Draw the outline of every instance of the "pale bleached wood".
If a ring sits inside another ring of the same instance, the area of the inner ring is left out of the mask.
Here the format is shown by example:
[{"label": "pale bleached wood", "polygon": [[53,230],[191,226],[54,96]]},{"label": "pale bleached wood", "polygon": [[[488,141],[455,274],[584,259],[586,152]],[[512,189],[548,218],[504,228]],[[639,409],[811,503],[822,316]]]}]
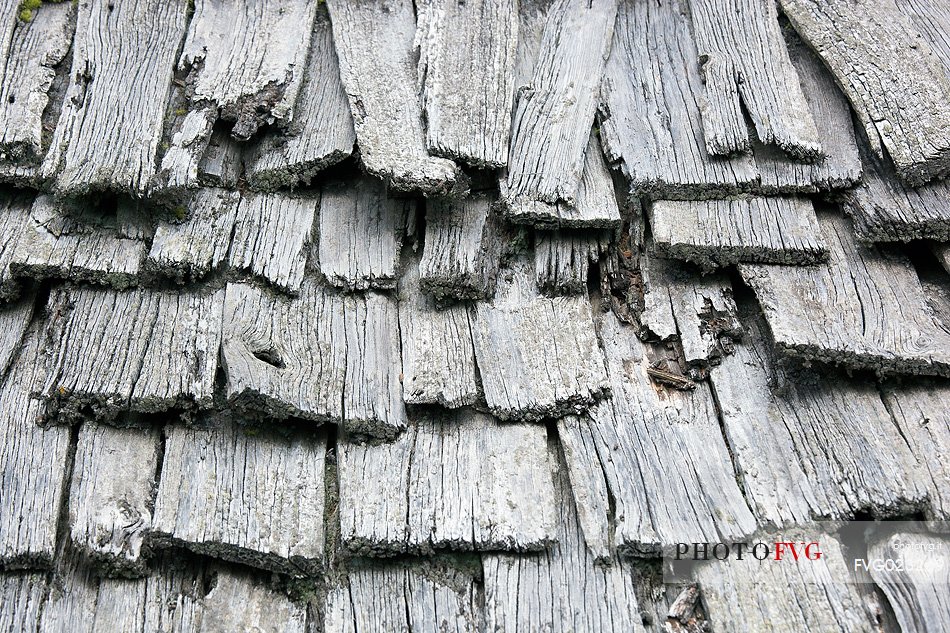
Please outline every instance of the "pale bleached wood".
[{"label": "pale bleached wood", "polygon": [[327,440],[323,434],[280,434],[241,427],[233,423],[225,423],[209,429],[193,429],[175,425],[166,428],[164,459],[155,505],[153,531],[156,542],[173,543],[205,554],[293,575],[310,575],[321,567],[324,550],[324,464]]},{"label": "pale bleached wood", "polygon": [[944,633],[950,626],[950,597],[946,590],[950,582],[950,566],[946,563],[950,555],[950,541],[943,535],[899,532],[870,546],[868,556],[870,560],[881,561],[882,565],[872,565],[870,569],[871,576],[887,597],[904,633]]},{"label": "pale bleached wood", "polygon": [[35,294],[27,294],[14,303],[3,306],[0,310],[0,382],[3,379],[14,360],[21,352],[25,335],[33,317],[36,300]]},{"label": "pale bleached wood", "polygon": [[513,100],[513,68],[518,37],[518,0],[480,0],[462,3],[451,0],[425,0],[416,6],[418,22],[415,37],[415,45],[419,53],[419,73],[426,126],[426,146],[432,154],[458,160],[477,167],[499,168],[507,164],[511,109]]},{"label": "pale bleached wood", "polygon": [[602,354],[597,344],[588,297],[579,296],[550,298],[539,296],[533,273],[533,263],[522,258],[500,273],[499,287],[493,300],[476,302],[472,314],[472,332],[476,357],[488,407],[497,416],[506,420],[535,420],[583,411],[609,393]]},{"label": "pale bleached wood", "polygon": [[415,211],[415,201],[388,197],[384,184],[380,180],[365,178],[329,183],[322,188],[319,215],[319,246],[315,249],[321,273],[331,285],[348,290],[365,290],[369,288],[391,289],[395,287],[400,254],[408,220]]},{"label": "pale bleached wood", "polygon": [[20,293],[21,285],[11,271],[11,265],[19,238],[28,223],[32,199],[25,195],[6,192],[0,194],[0,300],[8,301],[17,297]]},{"label": "pale bleached wood", "polygon": [[307,632],[307,608],[303,603],[291,601],[285,594],[268,586],[267,581],[240,570],[212,568],[216,581],[213,589],[202,599],[199,630],[211,633],[226,633],[232,631],[251,631],[265,633],[303,633]]},{"label": "pale bleached wood", "polygon": [[609,236],[600,232],[560,230],[553,231],[537,231],[535,237],[535,271],[536,283],[541,290],[549,294],[583,294],[586,290],[590,265],[597,262],[602,252],[606,251]]},{"label": "pale bleached wood", "polygon": [[46,578],[44,574],[36,573],[14,573],[2,572],[0,576],[0,630],[11,633],[18,631],[35,630],[42,610],[46,588]]},{"label": "pale bleached wood", "polygon": [[352,433],[391,438],[405,428],[406,422],[400,379],[401,369],[396,300],[374,293],[345,297],[329,291],[312,280],[306,280],[296,298],[283,298],[268,291],[241,284],[229,284],[227,290],[222,357],[227,378],[226,393],[232,405],[245,412],[281,418],[291,416],[320,421],[335,421]]},{"label": "pale bleached wood", "polygon": [[144,196],[156,169],[156,155],[162,138],[163,117],[171,89],[173,68],[187,24],[185,4],[150,0],[116,3],[105,0],[85,0],[79,2],[69,86],[52,141],[42,168],[42,176],[51,179],[57,192],[67,195],[85,194],[92,190],[116,190]]},{"label": "pale bleached wood", "polygon": [[849,223],[843,217],[824,211],[818,216],[823,238],[830,252],[828,264],[810,267],[744,264],[740,266],[741,277],[755,290],[778,348],[787,355],[887,373],[950,375],[950,328],[928,307],[918,275],[907,259],[856,243]]},{"label": "pale bleached wood", "polygon": [[897,4],[898,9],[908,16],[920,34],[928,41],[934,54],[938,56],[945,67],[950,68],[950,12],[945,4],[935,0],[908,0]]},{"label": "pale bleached wood", "polygon": [[145,536],[152,526],[152,511],[160,446],[160,434],[157,428],[117,428],[90,422],[80,428],[69,495],[69,530],[73,545],[88,556],[101,573],[110,576],[140,576],[147,572],[142,549]]},{"label": "pale bleached wood", "polygon": [[368,172],[387,181],[393,189],[401,191],[419,191],[428,196],[461,195],[468,191],[468,179],[451,160],[427,155],[422,108],[418,87],[417,65],[413,43],[416,27],[413,5],[410,0],[391,0],[387,2],[352,3],[347,0],[328,0],[336,50],[340,61],[340,75],[348,97],[362,161]]},{"label": "pale bleached wood", "polygon": [[656,201],[650,207],[649,215],[655,252],[663,256],[693,262],[707,270],[741,262],[779,263],[798,265],[818,263],[828,256],[820,236],[820,231],[812,202],[805,198],[777,197],[743,197],[723,200],[689,201]]},{"label": "pale bleached wood", "polygon": [[230,189],[237,188],[243,176],[244,170],[244,144],[231,137],[223,127],[214,127],[208,145],[198,165],[198,184],[202,187],[220,187]]},{"label": "pale bleached wood", "polygon": [[150,184],[149,193],[154,199],[177,205],[191,193],[200,183],[201,164],[210,143],[218,113],[213,105],[203,104],[186,111],[183,116],[176,116],[174,123],[170,124],[171,137],[167,148],[162,156],[160,166]]},{"label": "pale bleached wood", "polygon": [[800,35],[822,58],[849,99],[876,153],[881,156],[886,152],[895,163],[898,177],[913,186],[947,175],[950,168],[950,75],[946,66],[894,0],[855,1],[780,0],[782,8]]}]

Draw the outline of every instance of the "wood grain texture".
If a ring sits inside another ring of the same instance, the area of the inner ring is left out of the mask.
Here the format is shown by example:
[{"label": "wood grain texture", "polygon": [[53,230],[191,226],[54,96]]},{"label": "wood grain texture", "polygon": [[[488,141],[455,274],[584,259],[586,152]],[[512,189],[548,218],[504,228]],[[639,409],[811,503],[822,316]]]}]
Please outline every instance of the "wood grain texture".
[{"label": "wood grain texture", "polygon": [[704,91],[700,104],[706,149],[713,157],[750,151],[751,144],[746,115],[752,120],[757,138],[767,145],[774,145],[792,157],[810,162],[822,157],[820,138],[781,32],[775,3],[769,0],[730,0],[726,2],[707,0],[689,0],[691,15]]},{"label": "wood grain texture", "polygon": [[200,106],[195,106],[172,124],[168,146],[161,158],[160,166],[152,179],[149,189],[150,196],[155,200],[177,205],[187,198],[194,189],[200,185],[201,164],[212,138],[214,125],[218,116],[217,109],[212,105],[205,104]]},{"label": "wood grain texture", "polygon": [[230,631],[251,631],[263,633],[303,633],[307,631],[307,610],[304,604],[292,601],[283,593],[268,586],[267,581],[242,571],[222,568],[212,568],[215,580],[214,588],[205,596],[201,605],[199,630],[211,633],[226,633]]},{"label": "wood grain texture", "polygon": [[370,288],[395,289],[400,254],[408,220],[415,213],[416,201],[388,197],[385,186],[381,181],[366,177],[353,181],[341,181],[327,184],[322,188],[319,216],[319,245],[315,249],[320,271],[329,284],[348,290],[365,290]]},{"label": "wood grain texture", "polygon": [[84,0],[78,4],[78,15],[69,85],[57,125],[41,171],[43,177],[52,179],[55,190],[62,195],[81,195],[93,190],[116,190],[140,196],[147,192],[150,180],[156,171],[157,152],[162,138],[163,119],[171,88],[173,68],[187,24],[185,3],[156,0],[139,0],[118,4],[103,0]]},{"label": "wood grain texture", "polygon": [[459,200],[433,200],[427,204],[426,215],[425,242],[419,267],[421,290],[439,299],[480,299],[489,297],[494,293],[503,242],[501,223],[492,197],[482,194]]},{"label": "wood grain texture", "polygon": [[28,223],[32,201],[31,197],[10,192],[2,192],[0,196],[0,300],[9,301],[20,295],[21,283],[12,273],[11,265],[18,241]]},{"label": "wood grain texture", "polygon": [[945,589],[950,582],[950,567],[946,563],[950,542],[940,534],[897,533],[870,546],[868,553],[869,559],[881,561],[893,561],[890,565],[872,566],[870,572],[876,583],[884,592],[904,632],[937,633],[946,631],[950,617],[950,600]]},{"label": "wood grain texture", "polygon": [[327,440],[323,434],[280,434],[243,428],[232,422],[208,429],[188,428],[177,425],[166,427],[164,460],[155,505],[153,530],[155,543],[173,543],[208,555],[293,575],[309,575],[321,568],[324,551],[324,465]]},{"label": "wood grain texture", "polygon": [[221,338],[224,291],[178,293],[158,290],[133,290],[122,292],[101,289],[65,287],[54,290],[49,302],[50,319],[46,327],[53,360],[41,390],[49,421],[68,422],[90,416],[101,421],[111,421],[122,411],[156,412],[176,409],[207,408],[211,406]]},{"label": "wood grain texture", "polygon": [[400,382],[401,367],[396,300],[374,293],[343,297],[307,280],[295,299],[280,297],[268,291],[241,284],[228,284],[225,306],[225,333],[223,337],[222,358],[227,379],[226,392],[232,406],[246,414],[279,418],[294,417],[339,423],[351,433],[391,439],[407,426]]},{"label": "wood grain texture", "polygon": [[460,3],[449,0],[425,0],[416,6],[417,22],[415,45],[418,51],[422,101],[426,125],[426,146],[432,154],[458,160],[477,167],[500,168],[507,163],[511,111],[513,99],[515,54],[518,38],[518,2],[514,0],[482,0]]},{"label": "wood grain texture", "polygon": [[692,262],[707,270],[742,262],[774,263],[800,265],[820,263],[828,256],[820,236],[820,231],[812,202],[806,198],[788,197],[743,197],[723,200],[689,201],[656,201],[650,206],[649,214],[655,252],[662,256]]},{"label": "wood grain texture", "polygon": [[658,548],[670,550],[675,542],[727,541],[754,532],[756,523],[739,487],[721,430],[713,397],[705,383],[699,383],[693,391],[682,391],[652,383],[646,372],[651,364],[634,328],[620,323],[610,311],[599,317],[599,332],[607,358],[612,398],[594,407],[586,416],[562,418],[557,424],[586,542],[594,554],[602,559],[615,549],[625,555],[655,555]]},{"label": "wood grain texture", "polygon": [[347,0],[330,0],[328,4],[336,49],[340,62],[340,75],[347,94],[363,164],[368,172],[387,181],[397,191],[418,191],[427,196],[464,195],[468,188],[468,179],[451,160],[427,155],[423,115],[418,86],[417,64],[413,43],[416,30],[416,21],[412,2],[408,0],[388,0],[384,2],[354,3]]},{"label": "wood grain texture", "polygon": [[350,552],[363,555],[391,554],[400,552],[429,553],[435,550],[540,550],[553,540],[554,495],[543,426],[524,424],[502,424],[490,416],[466,409],[419,418],[394,442],[376,445],[352,443],[344,438],[339,445],[340,519],[342,544]]},{"label": "wood grain texture", "polygon": [[37,300],[35,295],[29,294],[10,304],[4,306],[0,311],[0,380],[5,376],[13,361],[21,354],[24,343],[24,338],[33,316]]},{"label": "wood grain texture", "polygon": [[152,527],[152,512],[160,446],[160,432],[155,427],[135,428],[117,428],[90,422],[81,427],[75,456],[68,503],[70,538],[73,544],[90,559],[100,572],[108,576],[141,576],[147,573],[142,547],[146,534]]},{"label": "wood grain texture", "polygon": [[471,328],[476,356],[487,403],[493,414],[504,420],[535,420],[582,412],[609,393],[602,355],[596,339],[588,298],[579,296],[550,298],[539,296],[533,273],[533,262],[520,260],[502,272],[495,298],[491,301],[476,302],[472,313]]},{"label": "wood grain texture", "polygon": [[223,126],[215,126],[212,131],[207,147],[198,164],[198,184],[202,187],[220,187],[230,189],[237,189],[243,183],[244,171],[244,156],[245,144],[231,137]]},{"label": "wood grain texture", "polygon": [[308,252],[313,240],[316,212],[321,200],[316,195],[298,196],[281,193],[247,193],[242,196],[235,213],[234,229],[228,256],[229,266],[246,271],[289,293],[297,293],[304,279]]},{"label": "wood grain texture", "polygon": [[849,99],[876,153],[883,157],[884,151],[894,161],[898,176],[912,186],[945,176],[950,170],[950,79],[948,68],[893,0],[870,2],[798,0],[781,0],[781,6],[798,33],[822,58]]},{"label": "wood grain texture", "polygon": [[819,224],[830,254],[828,264],[812,267],[742,264],[740,271],[745,282],[753,288],[762,306],[777,347],[787,355],[887,373],[950,375],[950,329],[928,306],[919,280],[909,261],[897,254],[886,254],[870,246],[861,246],[855,242],[850,224],[842,217],[829,213],[819,213]]},{"label": "wood grain texture", "polygon": [[586,290],[590,265],[597,262],[602,252],[605,252],[609,241],[609,236],[601,232],[558,230],[553,231],[538,231],[535,235],[535,279],[540,290],[548,294],[559,295],[583,294]]},{"label": "wood grain texture", "polygon": [[46,579],[43,573],[0,573],[0,630],[9,632],[35,630],[43,605],[46,588]]},{"label": "wood grain texture", "polygon": [[348,103],[340,78],[338,59],[334,48],[330,23],[324,10],[319,8],[311,36],[309,56],[294,110],[294,120],[283,135],[266,134],[251,151],[248,160],[248,181],[252,187],[263,190],[272,190],[306,184],[320,171],[347,158],[353,151],[356,138]]}]

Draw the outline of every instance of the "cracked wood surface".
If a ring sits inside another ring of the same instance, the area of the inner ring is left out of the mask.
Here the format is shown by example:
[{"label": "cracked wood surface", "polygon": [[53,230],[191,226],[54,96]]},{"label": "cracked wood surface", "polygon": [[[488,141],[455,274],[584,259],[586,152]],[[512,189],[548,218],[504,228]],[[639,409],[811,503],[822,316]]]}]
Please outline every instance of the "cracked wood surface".
[{"label": "cracked wood surface", "polygon": [[609,240],[603,233],[559,230],[553,231],[537,231],[535,235],[535,277],[538,288],[547,294],[560,295],[583,294],[586,290],[590,265],[598,261],[602,252],[606,251]]},{"label": "cracked wood surface", "polygon": [[430,553],[435,550],[541,550],[553,540],[554,493],[550,477],[545,428],[539,425],[500,423],[489,415],[466,410],[420,418],[392,443],[374,445],[353,443],[344,439],[339,443],[340,523],[343,547],[356,554],[381,555],[405,552]]},{"label": "cracked wood surface", "polygon": [[11,301],[20,295],[21,283],[13,274],[11,266],[19,239],[28,225],[32,201],[27,195],[5,192],[0,195],[0,301]]},{"label": "cracked wood surface", "polygon": [[950,568],[945,563],[950,544],[945,535],[908,533],[897,533],[870,546],[868,553],[869,559],[891,563],[871,566],[870,573],[877,585],[882,589],[894,611],[902,631],[906,633],[919,632],[924,633],[945,631],[950,620],[950,600],[946,588],[950,581]]},{"label": "cracked wood surface", "polygon": [[819,224],[830,254],[828,263],[812,267],[746,264],[740,266],[741,275],[758,297],[778,349],[788,356],[872,370],[882,374],[901,373],[950,376],[950,326],[929,308],[919,279],[911,263],[901,255],[883,252],[871,246],[862,246],[855,242],[850,224],[843,217],[824,212],[819,214]]}]

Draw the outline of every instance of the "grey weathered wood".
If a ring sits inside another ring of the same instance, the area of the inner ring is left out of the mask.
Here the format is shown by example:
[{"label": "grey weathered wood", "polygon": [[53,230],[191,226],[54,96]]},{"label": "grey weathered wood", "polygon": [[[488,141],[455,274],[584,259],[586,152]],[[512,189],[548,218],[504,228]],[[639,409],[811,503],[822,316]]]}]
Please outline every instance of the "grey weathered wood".
[{"label": "grey weathered wood", "polygon": [[938,56],[945,67],[950,68],[950,14],[944,4],[933,0],[908,0],[897,4],[898,9],[908,16],[917,30],[929,43],[934,54]]},{"label": "grey weathered wood", "polygon": [[485,629],[492,631],[549,631],[553,633],[568,633],[574,631],[588,631],[592,633],[623,631],[638,633],[645,631],[635,590],[634,564],[611,557],[608,565],[603,565],[586,546],[563,462],[552,449],[552,460],[557,466],[555,471],[557,508],[556,521],[557,542],[545,551],[537,555],[491,554],[483,557],[485,592]]},{"label": "grey weathered wood", "polygon": [[166,427],[165,452],[155,506],[153,529],[156,541],[171,542],[205,554],[294,575],[312,574],[321,566],[324,550],[324,464],[326,452],[326,435],[297,434],[281,435],[267,431],[259,432],[230,422],[208,429],[194,429],[175,425]]},{"label": "grey weathered wood", "polygon": [[786,371],[776,359],[761,319],[750,321],[747,336],[710,376],[729,444],[750,505],[760,522],[783,526],[807,523],[817,519],[845,519],[865,513],[880,517],[910,513],[923,505],[927,491],[916,458],[886,409],[873,383],[815,371]]},{"label": "grey weathered wood", "polygon": [[138,576],[147,572],[142,550],[145,535],[152,526],[152,511],[160,446],[160,432],[155,428],[117,428],[88,422],[80,430],[69,494],[69,526],[72,543],[90,558],[103,574]]},{"label": "grey weathered wood", "polygon": [[244,167],[244,144],[231,137],[226,130],[220,127],[215,127],[212,131],[207,147],[198,165],[198,184],[202,187],[219,187],[231,189],[237,188],[243,175]]},{"label": "grey weathered wood", "polygon": [[151,248],[143,265],[153,275],[169,277],[181,282],[200,279],[225,266],[232,237],[240,195],[236,192],[212,188],[202,188],[195,191],[188,201],[186,218],[182,222],[161,221],[157,224]]},{"label": "grey weathered wood", "polygon": [[870,1],[835,0],[831,2],[812,0],[780,0],[783,10],[801,36],[822,58],[849,99],[876,153],[881,157],[885,152],[894,161],[899,178],[912,185],[917,185],[947,175],[950,165],[950,75],[939,57],[894,0]]},{"label": "grey weathered wood", "polygon": [[941,265],[947,273],[950,273],[950,244],[944,243],[933,243],[931,246],[932,251]]},{"label": "grey weathered wood", "polygon": [[46,329],[53,360],[42,389],[48,419],[64,422],[91,415],[100,420],[112,421],[122,411],[156,412],[179,408],[211,407],[221,338],[224,291],[175,292],[143,289],[119,292],[99,288],[57,288],[51,296],[48,309],[52,315]]},{"label": "grey weathered wood", "polygon": [[171,88],[173,67],[187,26],[185,3],[169,3],[158,0],[139,0],[119,4],[103,0],[85,0],[79,3],[70,82],[57,126],[42,168],[43,177],[53,179],[56,192],[68,195],[84,194],[92,190],[116,190],[138,195],[144,195],[156,170],[156,155],[162,136],[163,117]]},{"label": "grey weathered wood", "polygon": [[476,299],[490,297],[494,292],[503,242],[501,224],[490,196],[482,194],[459,200],[434,200],[427,203],[426,216],[425,243],[419,268],[422,291],[440,298]]},{"label": "grey weathered wood", "polygon": [[24,341],[24,337],[33,316],[36,297],[31,294],[20,298],[17,302],[4,306],[0,311],[0,380],[4,377],[14,360],[21,351]]},{"label": "grey weathered wood", "polygon": [[944,633],[950,626],[950,594],[946,591],[950,580],[950,566],[946,563],[950,554],[950,541],[944,536],[933,534],[897,533],[870,546],[867,554],[871,560],[892,562],[890,565],[871,566],[870,573],[879,587],[884,591],[904,633]]},{"label": "grey weathered wood", "polygon": [[294,112],[294,121],[284,135],[267,134],[251,152],[248,162],[248,179],[251,186],[264,190],[307,184],[319,171],[348,157],[353,151],[356,138],[352,118],[340,77],[337,56],[334,48],[330,23],[323,11],[319,9],[311,37],[309,56]]},{"label": "grey weathered wood", "polygon": [[413,43],[416,27],[413,5],[409,0],[391,0],[386,2],[354,3],[347,0],[328,0],[336,49],[340,63],[340,75],[349,101],[362,161],[368,172],[386,180],[394,190],[419,191],[428,196],[461,195],[467,191],[468,179],[451,160],[427,155],[422,108],[418,87],[417,65]]},{"label": "grey weathered wood", "polygon": [[468,307],[457,303],[441,308],[436,306],[434,300],[422,293],[419,286],[418,264],[414,260],[408,267],[399,283],[399,327],[402,357],[402,389],[404,401],[408,404],[439,404],[450,409],[472,404],[480,397]]},{"label": "grey weathered wood", "polygon": [[293,293],[298,291],[305,275],[307,256],[313,237],[316,211],[320,203],[319,196],[296,196],[280,193],[267,194],[259,193],[246,193],[241,199],[236,210],[234,230],[228,257],[229,265],[234,268],[247,271],[283,290]]},{"label": "grey weathered wood", "polygon": [[547,298],[539,295],[535,282],[531,262],[520,260],[502,272],[498,290],[493,301],[479,301],[473,308],[471,326],[476,357],[488,407],[494,414],[503,419],[534,420],[584,411],[609,392],[602,354],[597,344],[589,300],[582,296]]},{"label": "grey weathered wood", "polygon": [[822,157],[820,138],[783,38],[778,19],[776,4],[769,0],[730,0],[726,2],[707,0],[691,0],[689,4],[704,90],[701,106],[705,146],[710,154],[716,156],[750,151],[751,145],[746,113],[753,123],[757,137],[765,144],[774,145],[795,158],[812,161]]},{"label": "grey weathered wood", "polygon": [[330,589],[322,630],[328,633],[358,633],[362,631],[388,631],[394,633],[476,633],[481,630],[481,594],[472,571],[433,561],[423,561],[414,566],[363,561],[349,571],[344,583]]},{"label": "grey weathered wood", "polygon": [[818,263],[827,257],[812,203],[807,198],[779,197],[742,197],[722,200],[690,201],[655,201],[650,208],[650,221],[655,252],[663,256],[693,262],[707,270],[740,262],[780,263],[797,265]]},{"label": "grey weathered wood", "polygon": [[553,540],[555,502],[544,428],[536,424],[502,424],[487,415],[466,409],[416,420],[395,442],[375,445],[353,443],[344,438],[338,445],[339,508],[342,545],[353,553],[370,555],[403,552],[424,553],[441,549],[538,551]]},{"label": "grey weathered wood", "polygon": [[246,412],[278,417],[300,417],[311,420],[336,422],[352,433],[391,438],[405,428],[406,422],[400,379],[401,370],[396,300],[375,293],[353,296],[340,296],[308,280],[302,286],[298,297],[291,299],[243,284],[229,284],[227,291],[222,356],[227,378],[226,391],[232,405]]},{"label": "grey weathered wood", "polygon": [[602,252],[606,250],[609,237],[599,232],[587,232],[564,230],[538,231],[535,236],[535,274],[537,285],[542,291],[552,294],[582,294],[586,290],[590,265],[597,262]]},{"label": "grey weathered wood", "polygon": [[365,178],[329,183],[322,188],[319,215],[319,246],[315,249],[321,272],[330,284],[349,290],[365,290],[369,288],[394,289],[402,244],[408,219],[415,211],[415,200],[388,198],[384,184],[377,179]]},{"label": "grey weathered wood", "polygon": [[461,3],[450,0],[425,0],[416,6],[418,22],[415,37],[415,45],[419,52],[419,73],[426,126],[426,146],[432,154],[458,160],[478,167],[499,168],[507,164],[511,109],[513,100],[515,52],[518,40],[518,2],[514,0],[483,0]]},{"label": "grey weathered wood", "polygon": [[742,277],[753,289],[761,304],[778,348],[789,356],[875,370],[880,373],[898,373],[950,375],[950,329],[927,305],[921,283],[909,261],[895,254],[887,255],[870,246],[856,244],[849,223],[842,217],[827,212],[819,214],[819,223],[830,254],[828,263],[812,267],[744,264],[739,267]]},{"label": "grey weathered wood", "polygon": [[193,108],[180,117],[176,115],[174,123],[170,124],[171,138],[161,160],[160,166],[150,182],[149,194],[156,199],[177,204],[187,197],[200,183],[201,164],[211,141],[213,130],[218,114],[217,109],[212,105],[205,104]]},{"label": "grey weathered wood", "polygon": [[36,573],[0,573],[0,630],[8,632],[35,630],[42,610],[46,588],[46,578],[44,574]]},{"label": "grey weathered wood", "polygon": [[57,67],[67,55],[73,36],[75,9],[73,3],[47,4],[34,11],[31,20],[26,23],[18,20],[18,2],[8,0],[2,7],[3,36],[0,40],[0,66],[3,70],[0,78],[0,160],[21,163],[31,163],[41,159],[49,138],[43,127],[43,114],[49,102]]},{"label": "grey weathered wood", "polygon": [[637,337],[635,328],[621,324],[610,311],[599,317],[599,333],[606,353],[612,398],[596,406],[586,416],[561,418],[558,425],[585,538],[592,551],[602,557],[614,548],[626,554],[655,553],[657,548],[669,549],[678,542],[728,541],[752,533],[756,523],[739,487],[721,431],[714,400],[706,384],[700,382],[693,391],[681,391],[652,383],[646,371],[650,366],[647,350]]},{"label": "grey weathered wood", "polygon": [[13,194],[5,192],[0,195],[0,300],[7,301],[16,298],[19,294],[21,285],[11,271],[11,265],[18,241],[28,223],[32,199],[22,194]]},{"label": "grey weathered wood", "polygon": [[212,568],[216,581],[213,589],[203,599],[200,611],[200,630],[212,633],[225,633],[231,631],[252,631],[264,633],[303,633],[307,632],[307,610],[304,604],[292,601],[283,593],[268,586],[266,581],[239,570]]}]

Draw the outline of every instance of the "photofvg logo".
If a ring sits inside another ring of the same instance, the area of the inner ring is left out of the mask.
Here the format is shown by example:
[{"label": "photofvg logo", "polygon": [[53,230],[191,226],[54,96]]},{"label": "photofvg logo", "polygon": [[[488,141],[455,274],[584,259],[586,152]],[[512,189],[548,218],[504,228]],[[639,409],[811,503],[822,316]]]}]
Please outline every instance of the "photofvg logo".
[{"label": "photofvg logo", "polygon": [[788,557],[796,561],[801,560],[820,560],[822,555],[819,541],[780,541],[766,542],[707,543],[705,542],[677,543],[675,547],[675,561],[687,560],[695,561],[712,559],[722,561],[732,558],[742,561],[747,557],[760,561],[771,560],[779,562]]}]

